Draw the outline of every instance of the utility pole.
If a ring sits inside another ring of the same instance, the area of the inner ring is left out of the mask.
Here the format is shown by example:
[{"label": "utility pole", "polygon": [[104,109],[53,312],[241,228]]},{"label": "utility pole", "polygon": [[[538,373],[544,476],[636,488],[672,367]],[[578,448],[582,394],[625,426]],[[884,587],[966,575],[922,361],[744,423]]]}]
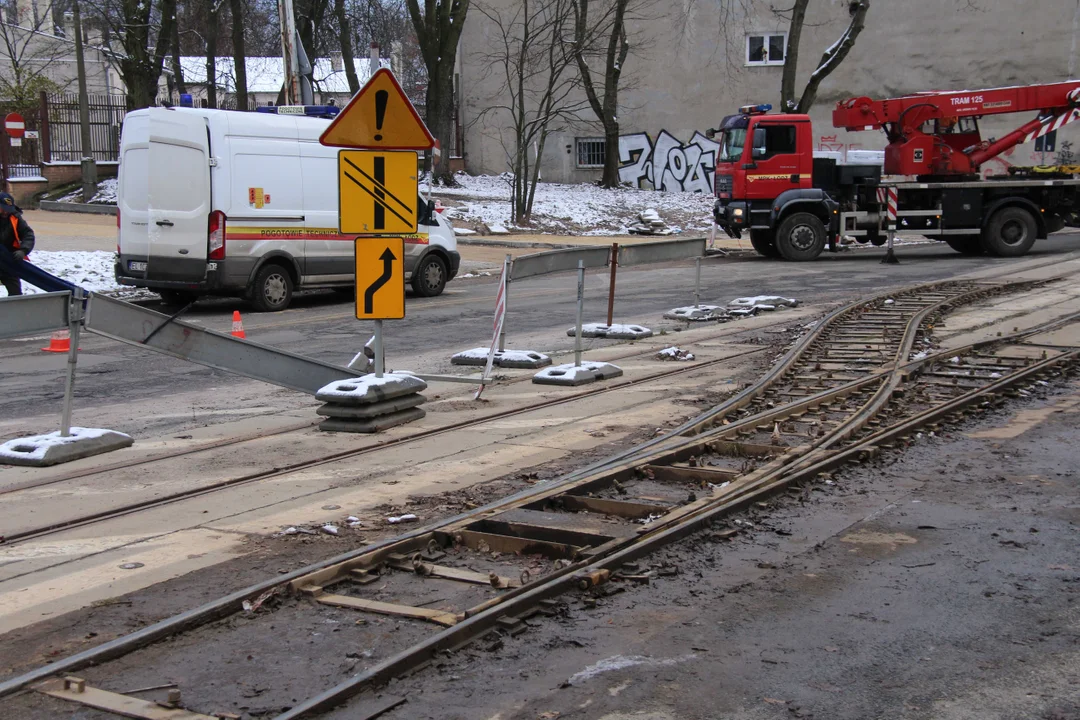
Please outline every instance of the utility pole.
[{"label": "utility pole", "polygon": [[285,83],[285,105],[295,105],[301,103],[301,95],[298,51],[296,46],[297,40],[293,0],[278,0],[278,4],[283,56]]},{"label": "utility pole", "polygon": [[82,155],[81,160],[82,188],[83,201],[88,204],[97,191],[97,177],[96,164],[93,157],[90,125],[89,108],[84,52],[83,36],[79,0],[73,0],[72,6],[74,27],[78,83],[80,130]]}]

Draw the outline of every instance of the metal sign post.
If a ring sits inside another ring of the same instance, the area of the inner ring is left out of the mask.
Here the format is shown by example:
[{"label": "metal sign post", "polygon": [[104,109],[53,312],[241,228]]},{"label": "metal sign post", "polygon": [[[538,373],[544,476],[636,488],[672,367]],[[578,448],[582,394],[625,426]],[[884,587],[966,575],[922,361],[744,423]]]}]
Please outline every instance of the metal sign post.
[{"label": "metal sign post", "polygon": [[[613,313],[614,299],[616,280],[616,273],[618,261],[619,247],[618,243],[612,243],[610,259],[610,274],[607,321],[609,327],[613,322]],[[579,260],[579,268],[582,264]]]},{"label": "metal sign post", "polygon": [[578,264],[577,312],[576,319],[575,346],[575,367],[581,367],[582,344],[583,306],[585,275],[584,262],[579,259]]},{"label": "metal sign post", "polygon": [[[511,254],[506,254],[504,261],[503,276],[505,279],[505,285],[503,291],[503,307],[502,312],[505,317],[509,285],[509,282],[512,258]],[[498,349],[501,353],[505,351],[505,322],[500,327],[498,343]]]},{"label": "metal sign post", "polygon": [[375,376],[382,379],[384,371],[384,352],[382,332],[383,322],[380,318],[374,321],[375,328],[374,331],[375,344],[374,342],[375,357],[374,362]]},{"label": "metal sign post", "polygon": [[695,299],[695,308],[700,307],[700,295],[701,273],[701,257],[695,258],[696,273],[694,297]]},{"label": "metal sign post", "polygon": [[65,381],[65,393],[63,405],[60,433],[62,437],[70,436],[74,386],[81,324],[82,324],[83,312],[84,291],[80,288],[75,288],[72,292],[69,308],[68,319],[70,344],[67,361],[67,373]]}]

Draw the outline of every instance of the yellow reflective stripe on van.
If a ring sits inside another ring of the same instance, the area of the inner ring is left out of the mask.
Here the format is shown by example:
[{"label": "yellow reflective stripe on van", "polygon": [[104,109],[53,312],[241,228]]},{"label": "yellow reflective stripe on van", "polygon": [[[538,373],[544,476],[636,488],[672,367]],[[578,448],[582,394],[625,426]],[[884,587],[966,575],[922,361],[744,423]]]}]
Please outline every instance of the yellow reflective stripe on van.
[{"label": "yellow reflective stripe on van", "polygon": [[[334,228],[265,227],[230,226],[226,224],[226,240],[309,240],[352,241],[359,236],[353,235],[344,235]],[[394,236],[403,238],[406,244],[429,244],[429,236],[426,232]]]}]

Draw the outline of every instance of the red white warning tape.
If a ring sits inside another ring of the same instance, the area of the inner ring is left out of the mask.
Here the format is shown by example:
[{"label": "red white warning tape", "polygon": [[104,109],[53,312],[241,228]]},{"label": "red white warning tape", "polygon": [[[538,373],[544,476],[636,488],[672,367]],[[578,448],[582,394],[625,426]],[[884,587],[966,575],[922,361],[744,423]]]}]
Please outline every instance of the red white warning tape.
[{"label": "red white warning tape", "polygon": [[894,187],[888,187],[887,206],[887,215],[890,228],[895,229],[897,225],[898,203],[898,190]]}]

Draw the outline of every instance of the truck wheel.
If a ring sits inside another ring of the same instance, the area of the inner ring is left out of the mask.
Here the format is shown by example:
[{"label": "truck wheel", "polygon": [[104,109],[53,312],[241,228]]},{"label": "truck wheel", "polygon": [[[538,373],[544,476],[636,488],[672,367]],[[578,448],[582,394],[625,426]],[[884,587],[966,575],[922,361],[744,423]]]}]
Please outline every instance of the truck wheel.
[{"label": "truck wheel", "polygon": [[197,294],[180,291],[163,290],[158,293],[161,299],[162,304],[168,307],[175,308],[181,308],[185,307],[197,299]]},{"label": "truck wheel", "polygon": [[995,213],[981,235],[981,246],[988,254],[1003,257],[1014,257],[1026,254],[1030,249],[1036,239],[1037,229],[1035,218],[1025,209],[1018,207],[1007,207]]},{"label": "truck wheel", "polygon": [[946,237],[945,242],[954,250],[964,255],[980,255],[984,252],[981,243],[980,235],[967,235]]},{"label": "truck wheel", "polygon": [[413,271],[411,281],[412,288],[419,297],[433,297],[442,293],[446,285],[448,273],[446,263],[438,256],[434,254],[429,254],[420,261]]},{"label": "truck wheel", "polygon": [[790,215],[781,223],[777,232],[775,244],[780,254],[789,261],[806,261],[815,259],[824,249],[826,242],[826,231],[823,223],[818,217],[810,213],[798,212]]},{"label": "truck wheel", "polygon": [[251,293],[252,302],[256,310],[262,312],[272,312],[284,310],[289,305],[293,289],[293,283],[289,273],[282,265],[272,264],[267,264],[256,274]]},{"label": "truck wheel", "polygon": [[769,258],[779,258],[780,254],[773,241],[772,237],[768,231],[760,230],[750,230],[750,240],[754,249],[759,255]]}]

